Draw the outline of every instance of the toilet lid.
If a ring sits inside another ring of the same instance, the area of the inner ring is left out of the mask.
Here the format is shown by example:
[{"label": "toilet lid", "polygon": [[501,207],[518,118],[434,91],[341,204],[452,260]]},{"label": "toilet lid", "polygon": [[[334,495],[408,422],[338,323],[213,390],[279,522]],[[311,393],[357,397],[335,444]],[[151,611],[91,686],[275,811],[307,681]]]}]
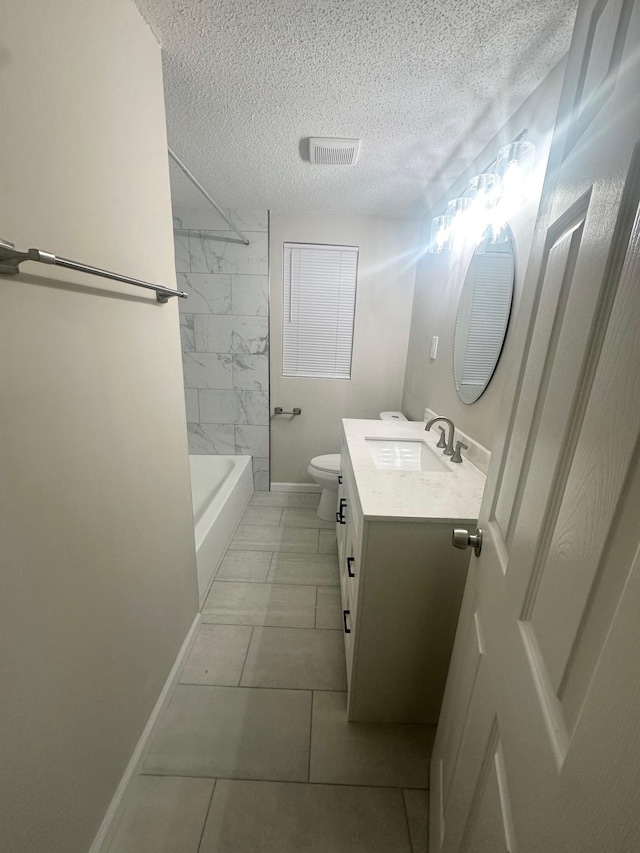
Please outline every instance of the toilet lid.
[{"label": "toilet lid", "polygon": [[325,472],[339,474],[341,470],[341,458],[340,454],[327,454],[315,457],[311,459],[310,464],[312,467]]}]

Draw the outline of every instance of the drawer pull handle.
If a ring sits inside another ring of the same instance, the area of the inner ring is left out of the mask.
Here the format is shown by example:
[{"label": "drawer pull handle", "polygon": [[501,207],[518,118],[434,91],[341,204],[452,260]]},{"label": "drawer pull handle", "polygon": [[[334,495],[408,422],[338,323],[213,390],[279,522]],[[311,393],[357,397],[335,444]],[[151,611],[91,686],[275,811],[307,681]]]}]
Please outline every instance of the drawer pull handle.
[{"label": "drawer pull handle", "polygon": [[347,616],[350,615],[350,610],[343,610],[343,618],[344,630],[345,634],[347,634],[351,633],[351,629],[347,627]]},{"label": "drawer pull handle", "polygon": [[338,483],[341,485],[343,483],[343,479],[341,474],[339,474],[338,477]]},{"label": "drawer pull handle", "polygon": [[347,502],[345,498],[341,498],[340,500],[338,513],[337,511],[336,516],[336,522],[340,524],[344,524],[346,523],[344,515],[344,511],[346,507]]},{"label": "drawer pull handle", "polygon": [[347,566],[348,576],[352,578],[355,577],[355,572],[353,572],[351,567],[355,562],[355,558],[353,557],[348,557],[347,560]]}]

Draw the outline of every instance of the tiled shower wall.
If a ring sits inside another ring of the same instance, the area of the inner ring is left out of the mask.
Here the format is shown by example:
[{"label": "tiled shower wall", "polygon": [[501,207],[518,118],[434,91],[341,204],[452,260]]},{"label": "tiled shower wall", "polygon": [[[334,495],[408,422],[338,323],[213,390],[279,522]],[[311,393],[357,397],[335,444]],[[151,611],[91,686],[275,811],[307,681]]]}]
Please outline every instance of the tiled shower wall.
[{"label": "tiled shower wall", "polygon": [[[178,287],[189,293],[188,300],[179,300],[189,446],[190,454],[252,455],[253,459],[254,485],[257,490],[269,490],[268,259],[268,215],[266,211],[230,211],[228,215],[250,241],[250,246],[243,245],[232,230],[214,230],[227,225],[214,214],[178,209],[173,211]],[[210,230],[202,229],[203,222],[212,226]]]}]

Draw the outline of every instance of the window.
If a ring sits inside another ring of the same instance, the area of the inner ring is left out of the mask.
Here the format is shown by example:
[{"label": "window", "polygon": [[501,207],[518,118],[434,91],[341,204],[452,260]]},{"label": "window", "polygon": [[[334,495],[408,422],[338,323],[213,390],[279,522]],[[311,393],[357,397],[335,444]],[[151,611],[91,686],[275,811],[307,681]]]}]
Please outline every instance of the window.
[{"label": "window", "polygon": [[282,376],[351,379],[351,368],[358,255],[358,247],[315,244],[284,243],[283,342]]}]

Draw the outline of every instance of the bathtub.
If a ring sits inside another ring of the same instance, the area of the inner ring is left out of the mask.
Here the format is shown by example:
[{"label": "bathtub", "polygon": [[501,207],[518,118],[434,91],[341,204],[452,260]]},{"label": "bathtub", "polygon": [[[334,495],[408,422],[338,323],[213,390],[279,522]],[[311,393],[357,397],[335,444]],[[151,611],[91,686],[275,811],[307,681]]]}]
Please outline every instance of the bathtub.
[{"label": "bathtub", "polygon": [[191,455],[190,464],[199,597],[201,606],[206,597],[220,562],[253,491],[252,461],[250,456]]}]

